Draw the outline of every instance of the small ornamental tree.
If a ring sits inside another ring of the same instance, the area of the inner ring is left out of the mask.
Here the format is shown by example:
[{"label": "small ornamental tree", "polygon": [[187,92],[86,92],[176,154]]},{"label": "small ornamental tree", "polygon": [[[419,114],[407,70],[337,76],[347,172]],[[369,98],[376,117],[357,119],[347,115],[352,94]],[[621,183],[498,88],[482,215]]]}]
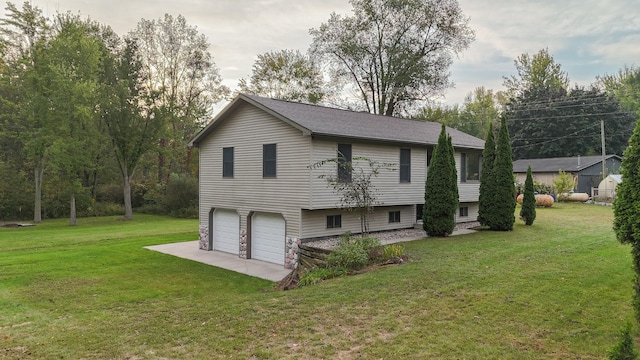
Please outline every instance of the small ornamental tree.
[{"label": "small ornamental tree", "polygon": [[[346,180],[340,177],[339,173],[325,174],[319,175],[319,178],[324,179],[327,183],[339,197],[339,202],[338,206],[348,211],[354,211],[359,214],[361,226],[361,232],[364,237],[369,231],[369,216],[373,212],[374,207],[382,204],[378,200],[379,193],[377,187],[373,184],[373,179],[379,175],[380,171],[384,169],[391,170],[395,170],[392,163],[382,163],[366,157],[353,157],[351,161],[344,161],[344,157],[340,156],[335,158],[320,161],[309,166],[312,169],[317,169],[328,163],[336,163],[338,168],[344,169],[344,173],[350,174],[350,179]],[[359,166],[360,163],[364,163],[364,166]],[[358,164],[354,167],[354,163]]]},{"label": "small ornamental tree", "polygon": [[494,178],[491,173],[494,165],[496,152],[496,146],[493,131],[493,125],[490,125],[486,139],[482,157],[482,167],[479,192],[479,203],[478,222],[482,225],[487,225],[487,214],[490,213],[490,204],[493,194],[495,185]]},{"label": "small ornamental tree", "polygon": [[531,168],[529,165],[527,172],[524,189],[523,201],[522,206],[520,213],[520,217],[525,223],[525,225],[532,225],[535,220],[536,216],[536,202],[532,177]]},{"label": "small ornamental tree", "polygon": [[452,233],[455,226],[455,214],[458,207],[458,201],[457,176],[453,156],[454,152],[451,143],[451,139],[446,132],[446,127],[442,124],[442,130],[430,164],[425,185],[425,203],[423,213],[423,227],[428,236],[446,236]]},{"label": "small ornamental tree", "polygon": [[513,177],[513,164],[511,154],[510,138],[504,116],[502,119],[497,142],[495,163],[491,172],[494,183],[493,195],[490,201],[489,212],[486,216],[486,224],[491,230],[498,231],[509,231],[513,229],[513,225],[515,221],[515,208],[516,204],[515,197],[515,189]]},{"label": "small ornamental tree", "polygon": [[617,195],[613,203],[614,217],[614,230],[619,241],[624,244],[631,244],[632,248],[633,264],[636,275],[634,281],[635,293],[633,299],[633,305],[635,312],[636,318],[640,323],[640,207],[637,205],[640,204],[640,170],[638,166],[640,162],[640,122],[639,120],[629,141],[629,145],[625,151],[622,162],[621,171],[623,181],[617,186]]},{"label": "small ornamental tree", "polygon": [[553,179],[552,184],[553,182],[553,189],[558,198],[561,199],[561,195],[570,191],[574,189],[575,183],[573,175],[569,173],[567,173],[560,169],[559,171],[559,175]]}]

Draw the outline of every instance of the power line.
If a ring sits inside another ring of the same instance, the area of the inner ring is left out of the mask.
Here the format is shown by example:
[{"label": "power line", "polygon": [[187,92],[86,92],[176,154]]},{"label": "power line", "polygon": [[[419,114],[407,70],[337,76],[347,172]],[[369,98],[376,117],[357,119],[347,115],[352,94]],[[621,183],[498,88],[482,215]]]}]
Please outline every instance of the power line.
[{"label": "power line", "polygon": [[[533,146],[537,146],[544,145],[544,144],[568,138],[581,132],[589,129],[595,127],[595,125],[601,125],[598,123],[579,130],[578,130],[571,134],[553,139],[533,144],[529,144],[517,146],[512,147],[512,150],[515,149],[525,148]],[[517,140],[519,139],[514,139]],[[525,139],[520,139],[523,140]]]},{"label": "power line", "polygon": [[[519,137],[513,137],[512,140],[520,141],[523,140],[556,140],[559,138],[553,137],[529,137],[525,138]],[[567,135],[562,138],[565,138],[575,139],[586,138],[598,137],[601,135],[597,134],[592,134],[590,135],[583,135],[575,136]],[[610,133],[606,134],[607,137],[618,136],[628,136],[632,134],[632,130],[628,132],[624,132]]]},{"label": "power line", "polygon": [[[599,113],[575,114],[567,115],[545,116],[533,117],[509,118],[505,119],[512,122],[519,121],[544,120],[554,119],[573,118],[581,118],[594,116],[617,115],[626,115],[633,114],[632,112],[624,111],[617,111],[613,112]],[[610,118],[606,120],[611,120]]]}]

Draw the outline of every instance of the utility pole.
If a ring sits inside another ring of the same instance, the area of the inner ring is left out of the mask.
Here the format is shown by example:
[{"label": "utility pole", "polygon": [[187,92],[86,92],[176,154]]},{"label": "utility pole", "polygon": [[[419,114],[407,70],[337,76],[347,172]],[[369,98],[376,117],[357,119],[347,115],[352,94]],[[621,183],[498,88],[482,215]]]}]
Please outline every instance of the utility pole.
[{"label": "utility pole", "polygon": [[601,139],[602,159],[602,179],[606,178],[607,174],[606,173],[606,164],[605,159],[606,155],[605,144],[604,120],[601,120]]}]

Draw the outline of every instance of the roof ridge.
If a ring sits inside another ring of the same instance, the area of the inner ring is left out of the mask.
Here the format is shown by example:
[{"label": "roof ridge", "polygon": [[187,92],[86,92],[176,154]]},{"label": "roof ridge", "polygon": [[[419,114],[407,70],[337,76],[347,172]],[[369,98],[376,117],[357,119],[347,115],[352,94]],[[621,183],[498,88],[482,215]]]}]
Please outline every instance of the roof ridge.
[{"label": "roof ridge", "polygon": [[[289,103],[295,105],[301,105],[320,108],[345,112],[352,114],[360,114],[378,118],[391,119],[404,120],[425,123],[442,124],[437,122],[419,119],[400,117],[396,116],[392,116],[377,114],[362,110],[354,110],[335,107],[324,105],[300,102],[289,100],[272,98],[253,94],[244,93],[240,93],[240,94],[251,98],[255,98],[279,102]],[[455,129],[445,125],[448,128],[453,130],[460,131],[460,130]]]}]

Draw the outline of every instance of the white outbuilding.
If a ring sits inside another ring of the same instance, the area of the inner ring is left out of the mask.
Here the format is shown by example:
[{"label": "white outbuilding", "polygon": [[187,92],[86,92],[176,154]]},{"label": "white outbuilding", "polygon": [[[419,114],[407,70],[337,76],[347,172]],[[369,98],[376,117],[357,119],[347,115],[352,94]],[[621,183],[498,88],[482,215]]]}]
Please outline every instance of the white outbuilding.
[{"label": "white outbuilding", "polygon": [[616,191],[617,187],[622,181],[622,175],[618,174],[609,175],[599,183],[598,190],[598,197],[601,199],[614,199],[616,195]]}]

